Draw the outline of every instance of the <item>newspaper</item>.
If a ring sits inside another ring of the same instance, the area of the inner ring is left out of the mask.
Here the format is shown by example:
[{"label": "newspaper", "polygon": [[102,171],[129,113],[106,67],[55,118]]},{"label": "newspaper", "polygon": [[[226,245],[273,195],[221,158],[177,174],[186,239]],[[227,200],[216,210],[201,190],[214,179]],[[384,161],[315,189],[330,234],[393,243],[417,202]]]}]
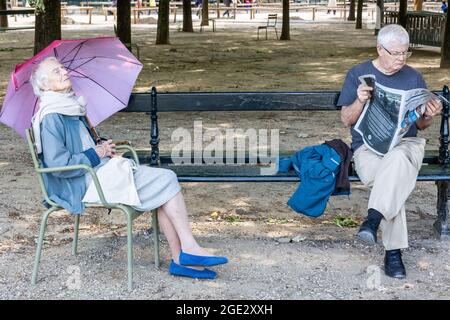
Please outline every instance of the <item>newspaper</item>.
[{"label": "newspaper", "polygon": [[361,114],[354,128],[361,135],[366,146],[377,154],[384,155],[399,143],[400,139],[405,135],[413,123],[418,119],[422,117],[426,109],[426,104],[432,99],[444,99],[425,88],[414,89],[406,91],[386,87],[376,82],[376,75],[369,74],[358,77],[362,84],[373,87],[372,98],[367,101]]}]

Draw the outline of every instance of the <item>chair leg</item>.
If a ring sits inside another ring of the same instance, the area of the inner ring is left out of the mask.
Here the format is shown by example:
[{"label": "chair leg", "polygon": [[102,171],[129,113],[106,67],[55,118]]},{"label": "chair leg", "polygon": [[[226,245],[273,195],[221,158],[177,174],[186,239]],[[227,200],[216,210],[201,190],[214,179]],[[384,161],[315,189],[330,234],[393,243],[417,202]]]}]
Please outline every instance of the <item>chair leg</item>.
[{"label": "chair leg", "polygon": [[275,29],[277,41],[279,39],[278,36],[276,27]]},{"label": "chair leg", "polygon": [[266,27],[265,31],[266,29],[265,36],[266,41],[268,38],[268,30]]},{"label": "chair leg", "polygon": [[127,247],[128,267],[128,288],[131,292],[132,289],[133,283],[133,243],[132,222],[132,214],[126,212],[127,214]]},{"label": "chair leg", "polygon": [[56,207],[52,207],[49,209],[43,214],[40,228],[40,232],[38,241],[37,246],[33,270],[31,283],[34,285],[36,284],[37,275],[39,267],[40,260],[42,247],[43,243],[46,226],[49,215],[53,212],[60,209],[60,208]]},{"label": "chair leg", "polygon": [[72,254],[75,255],[77,254],[77,250],[78,238],[79,229],[80,215],[78,214],[79,215],[75,215],[74,233],[72,248]]},{"label": "chair leg", "polygon": [[159,237],[159,229],[158,218],[157,209],[153,210],[152,211],[152,222],[153,232],[154,252],[155,266],[158,270],[160,267],[160,257],[159,242],[160,244]]}]

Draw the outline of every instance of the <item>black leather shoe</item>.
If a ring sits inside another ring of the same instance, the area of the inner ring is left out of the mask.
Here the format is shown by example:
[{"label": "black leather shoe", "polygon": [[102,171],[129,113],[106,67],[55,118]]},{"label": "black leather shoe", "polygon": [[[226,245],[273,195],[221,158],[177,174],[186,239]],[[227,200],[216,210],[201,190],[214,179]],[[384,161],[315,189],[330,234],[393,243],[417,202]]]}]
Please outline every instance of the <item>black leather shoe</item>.
[{"label": "black leather shoe", "polygon": [[385,273],[387,276],[399,279],[402,279],[406,277],[406,271],[403,263],[402,261],[400,248],[396,250],[386,250],[385,259],[384,264],[385,262]]},{"label": "black leather shoe", "polygon": [[357,234],[357,238],[366,244],[371,245],[375,245],[377,242],[377,230],[374,226],[373,224],[366,220],[362,224]]},{"label": "black leather shoe", "polygon": [[383,219],[383,215],[375,209],[371,208],[368,211],[368,215],[366,219],[362,224],[359,230],[357,235],[357,239],[358,239],[369,245],[375,245],[377,241],[377,231],[381,221]]}]

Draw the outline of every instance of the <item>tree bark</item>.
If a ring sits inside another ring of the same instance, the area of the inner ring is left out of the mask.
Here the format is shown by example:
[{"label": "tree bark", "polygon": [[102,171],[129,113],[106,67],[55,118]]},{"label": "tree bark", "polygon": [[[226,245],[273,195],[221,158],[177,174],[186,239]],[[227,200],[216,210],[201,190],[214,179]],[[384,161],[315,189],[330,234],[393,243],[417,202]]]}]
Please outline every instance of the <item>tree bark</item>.
[{"label": "tree bark", "polygon": [[440,67],[443,68],[450,68],[450,10],[448,10],[446,14],[446,21],[443,40],[441,47],[441,60]]},{"label": "tree bark", "polygon": [[130,1],[126,0],[117,0],[117,36],[126,47],[131,51],[131,8]]},{"label": "tree bark", "polygon": [[165,44],[169,44],[169,11],[170,13],[169,4],[169,0],[160,0],[159,3],[157,30],[156,45]]},{"label": "tree bark", "polygon": [[282,30],[280,38],[280,40],[290,40],[290,17],[289,12],[290,14],[289,6],[290,8],[289,2],[291,1],[287,0],[283,0],[283,8],[282,26]]},{"label": "tree bark", "polygon": [[45,11],[36,10],[35,23],[34,51],[35,55],[42,50],[55,40],[61,40],[61,4],[59,0],[43,0]]},{"label": "tree bark", "polygon": [[349,15],[347,19],[349,21],[355,21],[355,0],[350,0]]},{"label": "tree bark", "polygon": [[208,26],[209,24],[209,1],[207,0],[203,0],[202,3],[202,18],[201,25],[204,26]]},{"label": "tree bark", "polygon": [[384,0],[377,0],[376,3],[377,7],[376,8],[377,13],[376,20],[375,31],[375,35],[378,35],[378,33],[382,26],[384,22]]},{"label": "tree bark", "polygon": [[399,20],[398,24],[399,24],[405,28],[407,27],[407,0],[400,0],[399,13]]},{"label": "tree bark", "polygon": [[183,27],[182,31],[185,32],[194,32],[193,28],[192,17],[191,1],[189,0],[183,0]]},{"label": "tree bark", "polygon": [[414,11],[422,11],[423,9],[423,0],[414,0]]},{"label": "tree bark", "polygon": [[[5,16],[0,16],[0,27],[5,28],[9,27],[8,26],[8,18],[5,14]],[[6,10],[7,8],[7,0],[0,0],[0,10]]]},{"label": "tree bark", "polygon": [[363,0],[358,0],[357,5],[357,10],[356,25],[356,29],[362,29],[362,18],[363,4]]}]

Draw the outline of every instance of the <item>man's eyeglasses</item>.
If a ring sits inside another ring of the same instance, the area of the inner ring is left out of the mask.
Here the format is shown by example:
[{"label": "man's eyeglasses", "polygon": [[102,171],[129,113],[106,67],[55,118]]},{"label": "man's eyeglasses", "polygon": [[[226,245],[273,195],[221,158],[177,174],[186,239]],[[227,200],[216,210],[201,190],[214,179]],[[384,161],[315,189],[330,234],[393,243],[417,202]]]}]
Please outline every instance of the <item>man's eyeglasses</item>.
[{"label": "man's eyeglasses", "polygon": [[405,58],[407,58],[411,57],[412,53],[413,53],[411,48],[408,48],[408,50],[404,52],[391,52],[382,45],[380,44],[383,49],[390,55],[398,59],[399,58],[403,56],[405,56]]}]

